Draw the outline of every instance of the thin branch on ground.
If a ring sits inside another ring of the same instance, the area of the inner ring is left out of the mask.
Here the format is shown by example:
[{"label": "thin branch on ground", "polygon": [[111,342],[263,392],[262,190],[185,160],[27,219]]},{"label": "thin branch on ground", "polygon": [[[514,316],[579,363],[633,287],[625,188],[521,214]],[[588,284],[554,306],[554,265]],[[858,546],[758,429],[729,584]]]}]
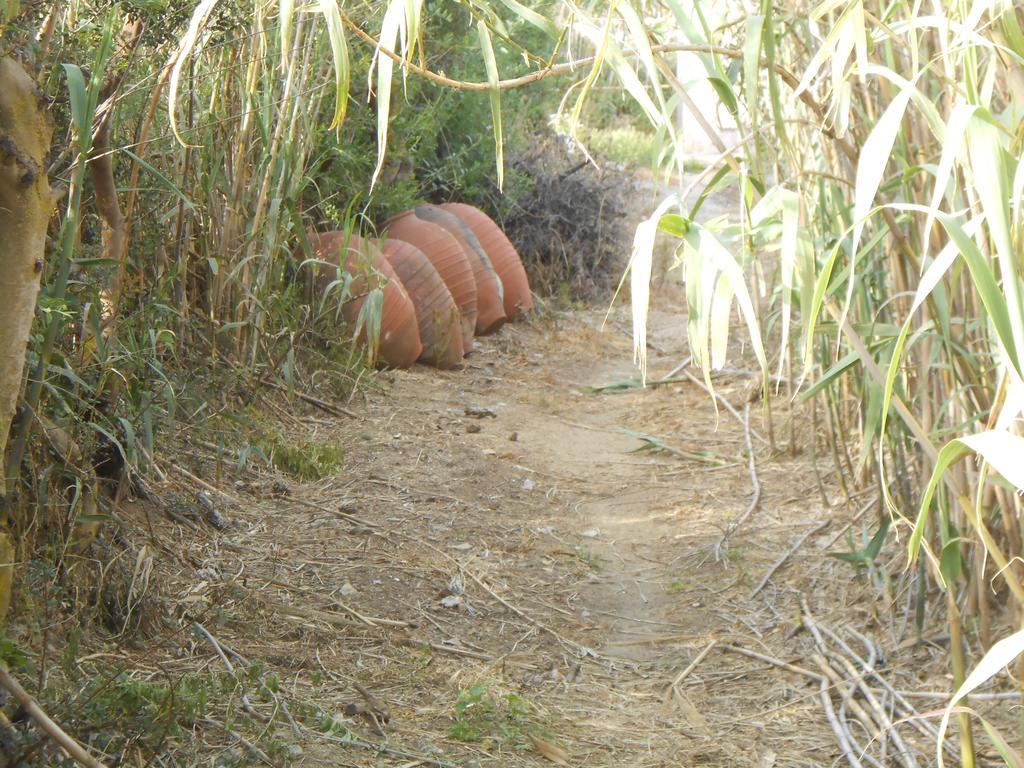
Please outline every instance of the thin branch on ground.
[{"label": "thin branch on ground", "polygon": [[10,673],[5,663],[0,662],[0,686],[8,692],[18,703],[28,716],[32,718],[43,732],[63,750],[74,759],[88,768],[106,768],[105,764],[94,757],[80,744],[68,734],[54,721],[47,714]]},{"label": "thin branch on ground", "polygon": [[749,594],[748,599],[756,597],[764,588],[773,576],[799,549],[809,537],[828,526],[832,520],[825,520],[803,533],[783,556],[776,560]]},{"label": "thin branch on ground", "polygon": [[745,443],[748,459],[748,467],[752,488],[752,496],[745,512],[731,524],[713,546],[713,550],[716,561],[721,560],[721,555],[729,539],[750,517],[755,510],[759,507],[762,489],[757,473],[751,436],[752,431],[749,425],[750,411],[749,401],[745,406],[742,422],[745,428],[744,433]]}]

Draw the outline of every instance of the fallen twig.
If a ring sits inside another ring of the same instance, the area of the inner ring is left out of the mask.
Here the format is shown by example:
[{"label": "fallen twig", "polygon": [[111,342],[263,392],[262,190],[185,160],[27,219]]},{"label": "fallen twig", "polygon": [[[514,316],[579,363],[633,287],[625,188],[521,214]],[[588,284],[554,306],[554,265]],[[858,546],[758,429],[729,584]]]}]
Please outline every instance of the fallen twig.
[{"label": "fallen twig", "polygon": [[244,737],[224,724],[207,717],[202,720],[208,725],[213,726],[223,731],[233,738],[247,750],[258,758],[261,762],[272,766],[276,764],[273,761],[264,751]]},{"label": "fallen twig", "polygon": [[232,503],[241,506],[243,505],[240,499],[222,490],[193,474],[173,461],[168,460],[167,464],[180,474],[210,492],[217,494]]},{"label": "fallen twig", "polygon": [[75,760],[88,768],[106,768],[105,764],[101,762],[86,751],[84,747],[68,734],[54,721],[47,714],[10,673],[5,663],[0,662],[0,686],[11,694],[28,716],[32,718],[43,732],[48,736],[62,749]]},{"label": "fallen twig", "polygon": [[834,710],[829,693],[830,681],[823,675],[820,681],[820,690],[819,694],[826,717],[835,735],[844,756],[852,768],[862,768],[862,764],[854,752],[854,747],[850,744],[848,731],[839,720]]},{"label": "fallen twig", "polygon": [[723,650],[743,655],[804,676],[816,681],[824,680],[823,676],[810,670],[755,651],[750,650],[736,645],[727,644],[718,646]]},{"label": "fallen twig", "polygon": [[752,495],[746,511],[730,525],[719,539],[715,542],[713,550],[716,561],[720,560],[720,555],[730,536],[743,525],[760,505],[761,493],[761,485],[757,473],[751,437],[752,430],[749,424],[750,406],[749,402],[745,404],[744,415],[741,422],[744,426],[744,436],[748,459],[748,466],[752,488]]},{"label": "fallen twig", "polygon": [[289,394],[293,394],[302,400],[332,415],[339,416],[343,415],[352,418],[359,418],[359,414],[347,408],[329,403],[307,394],[296,390],[290,390],[283,386],[271,380],[264,378],[260,382],[276,390],[285,392]]},{"label": "fallen twig", "polygon": [[832,520],[825,520],[814,527],[808,530],[799,537],[790,549],[771,566],[756,586],[749,594],[748,599],[754,597],[761,592],[771,578],[802,545],[810,536],[828,526]]},{"label": "fallen twig", "polygon": [[596,657],[596,652],[563,636],[555,630],[535,619],[507,601],[499,595],[479,577],[455,558],[424,539],[413,539],[402,532],[394,532],[400,536],[426,546],[455,565],[493,598],[507,609],[532,625],[550,635],[564,645],[585,656],[590,655]]},{"label": "fallen twig", "polygon": [[858,672],[844,656],[833,656],[841,665],[849,681],[862,695],[868,704],[880,729],[881,733],[887,735],[892,741],[901,760],[910,768],[919,768],[912,751],[906,743],[886,713],[885,709],[865,683],[864,674],[867,670]]},{"label": "fallen twig", "polygon": [[827,550],[847,531],[863,517],[878,501],[878,497],[874,496],[871,500],[857,511],[852,519],[845,525],[827,542],[822,547],[823,550]]},{"label": "fallen twig", "polygon": [[684,668],[668,687],[667,695],[670,695],[682,681],[686,679],[689,675],[712,650],[717,645],[717,640],[713,639],[709,643],[693,660],[688,666]]},{"label": "fallen twig", "polygon": [[692,382],[696,384],[722,404],[725,408],[740,424],[744,426],[745,430],[749,430],[752,436],[763,444],[767,445],[770,443],[755,430],[749,427],[748,421],[718,392],[713,392],[698,378],[684,368],[680,372]]},{"label": "fallen twig", "polygon": [[[196,632],[206,639],[213,648],[216,654],[221,660],[223,664],[231,675],[237,678],[236,670],[228,658],[217,639],[200,623],[194,622],[193,626]],[[240,700],[244,709],[251,717],[265,722],[266,718],[255,711],[248,698],[247,694],[241,693]]]},{"label": "fallen twig", "polygon": [[319,739],[333,743],[343,747],[349,747],[372,751],[382,754],[386,754],[414,761],[413,765],[421,765],[433,768],[460,768],[457,765],[426,756],[391,747],[387,745],[333,736],[313,729],[303,725],[305,730]]},{"label": "fallen twig", "polygon": [[[854,686],[850,685],[831,667],[823,654],[819,652],[812,655],[813,660],[841,697],[844,707],[849,709],[860,722],[868,735],[871,742],[883,739],[885,735],[879,725],[853,696],[852,690]],[[880,763],[856,742],[841,713],[838,719],[840,725],[851,748],[856,747],[857,757],[880,768]]]}]

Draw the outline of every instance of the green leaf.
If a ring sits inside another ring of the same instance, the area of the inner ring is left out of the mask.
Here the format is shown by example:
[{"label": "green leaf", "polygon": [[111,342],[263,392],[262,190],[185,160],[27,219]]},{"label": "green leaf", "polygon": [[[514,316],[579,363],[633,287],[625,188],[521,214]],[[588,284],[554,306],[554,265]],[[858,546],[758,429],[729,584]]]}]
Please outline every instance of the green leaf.
[{"label": "green leaf", "polygon": [[947,584],[952,584],[956,583],[962,572],[962,566],[961,549],[962,543],[961,539],[957,537],[952,539],[945,544],[942,549],[939,560],[939,568],[943,578]]},{"label": "green leaf", "polygon": [[554,23],[544,16],[523,5],[515,0],[498,0],[505,6],[525,21],[543,32],[552,39],[558,40],[560,34],[560,30]]},{"label": "green leaf", "polygon": [[678,214],[666,213],[659,218],[657,227],[659,230],[679,239],[683,238],[689,230],[690,224],[690,220],[686,217]]},{"label": "green leaf", "polygon": [[71,108],[72,119],[80,145],[86,152],[91,144],[91,123],[92,115],[88,105],[89,101],[83,73],[77,65],[65,63],[61,65],[65,71]]},{"label": "green leaf", "polygon": [[908,555],[911,560],[916,558],[923,539],[933,497],[938,485],[946,471],[955,461],[972,452],[979,454],[984,460],[1020,491],[1024,491],[1024,463],[1020,459],[1024,454],[1024,438],[1002,431],[991,430],[955,439],[947,443],[940,451],[923,496],[915,525],[908,543]]},{"label": "green leaf", "polygon": [[176,185],[164,174],[148,162],[127,148],[123,148],[122,151],[160,182],[162,186],[175,195],[189,211],[194,211],[195,207],[180,188]]}]

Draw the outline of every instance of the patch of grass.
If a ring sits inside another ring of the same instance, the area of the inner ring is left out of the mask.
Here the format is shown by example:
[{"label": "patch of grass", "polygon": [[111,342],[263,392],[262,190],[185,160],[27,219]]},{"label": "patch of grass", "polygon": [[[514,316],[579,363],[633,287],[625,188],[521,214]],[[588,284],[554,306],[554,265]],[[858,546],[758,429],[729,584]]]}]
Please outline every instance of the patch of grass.
[{"label": "patch of grass", "polygon": [[261,461],[298,480],[305,481],[317,481],[340,472],[344,465],[344,449],[340,444],[323,440],[295,438],[282,433],[265,420],[266,416],[255,408],[249,408],[236,414],[218,419],[214,426],[220,434],[244,434],[246,442],[237,449],[238,464],[243,467],[253,460]]},{"label": "patch of grass", "polygon": [[503,745],[524,747],[529,704],[515,693],[495,694],[482,684],[475,684],[466,689],[459,689],[454,708],[454,721],[449,728],[447,736],[458,741],[479,743],[486,749]]},{"label": "patch of grass", "polygon": [[[223,718],[223,702],[238,700],[238,692],[244,681],[226,672],[207,674],[188,674],[176,679],[139,677],[114,669],[100,671],[82,680],[72,700],[62,701],[43,696],[44,704],[76,733],[92,733],[91,742],[94,747],[109,754],[131,754],[159,756],[175,765],[175,756],[180,750],[189,751],[195,728],[205,726],[207,717]],[[290,765],[294,757],[286,742],[274,737],[264,724],[251,721],[238,710],[237,717],[229,715],[229,727],[247,738],[273,760],[275,765]],[[29,730],[23,733],[24,743],[11,745],[15,753],[31,754],[36,747],[37,734]],[[54,765],[63,763],[48,762],[55,755],[40,753],[22,765]],[[241,752],[237,756],[228,754],[221,765],[229,766],[251,764]],[[70,680],[80,679],[73,664],[63,664]]]},{"label": "patch of grass", "polygon": [[661,148],[661,144],[657,141],[654,133],[640,130],[634,127],[615,127],[587,128],[584,133],[583,140],[588,149],[592,154],[605,160],[639,166],[651,166]]},{"label": "patch of grass", "polygon": [[687,587],[685,583],[681,578],[676,578],[669,581],[665,588],[666,593],[673,595],[683,593]]},{"label": "patch of grass", "polygon": [[577,545],[574,549],[577,560],[594,570],[599,570],[601,566],[601,556],[591,550],[591,549]]},{"label": "patch of grass", "polygon": [[275,435],[261,442],[257,445],[274,467],[297,479],[305,481],[315,481],[338,473],[344,465],[344,451],[339,444],[310,440],[289,442],[280,435]]}]

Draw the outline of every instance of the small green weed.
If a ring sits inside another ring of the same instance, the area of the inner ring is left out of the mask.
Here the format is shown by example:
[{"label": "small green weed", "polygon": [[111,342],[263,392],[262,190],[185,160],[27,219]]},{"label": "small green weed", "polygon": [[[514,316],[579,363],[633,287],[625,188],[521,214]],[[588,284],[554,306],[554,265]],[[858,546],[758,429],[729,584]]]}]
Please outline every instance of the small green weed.
[{"label": "small green weed", "polygon": [[344,452],[340,445],[312,440],[296,442],[287,442],[282,436],[274,436],[258,445],[274,467],[300,480],[311,481],[319,480],[337,473],[343,466]]},{"label": "small green weed", "polygon": [[577,545],[574,548],[576,559],[593,570],[600,570],[602,563],[602,557],[588,548]]},{"label": "small green weed", "polygon": [[455,720],[448,730],[449,737],[458,741],[480,743],[486,749],[499,745],[525,746],[526,720],[530,707],[521,697],[514,693],[495,695],[483,684],[475,684],[467,689],[460,689],[455,703]]}]

